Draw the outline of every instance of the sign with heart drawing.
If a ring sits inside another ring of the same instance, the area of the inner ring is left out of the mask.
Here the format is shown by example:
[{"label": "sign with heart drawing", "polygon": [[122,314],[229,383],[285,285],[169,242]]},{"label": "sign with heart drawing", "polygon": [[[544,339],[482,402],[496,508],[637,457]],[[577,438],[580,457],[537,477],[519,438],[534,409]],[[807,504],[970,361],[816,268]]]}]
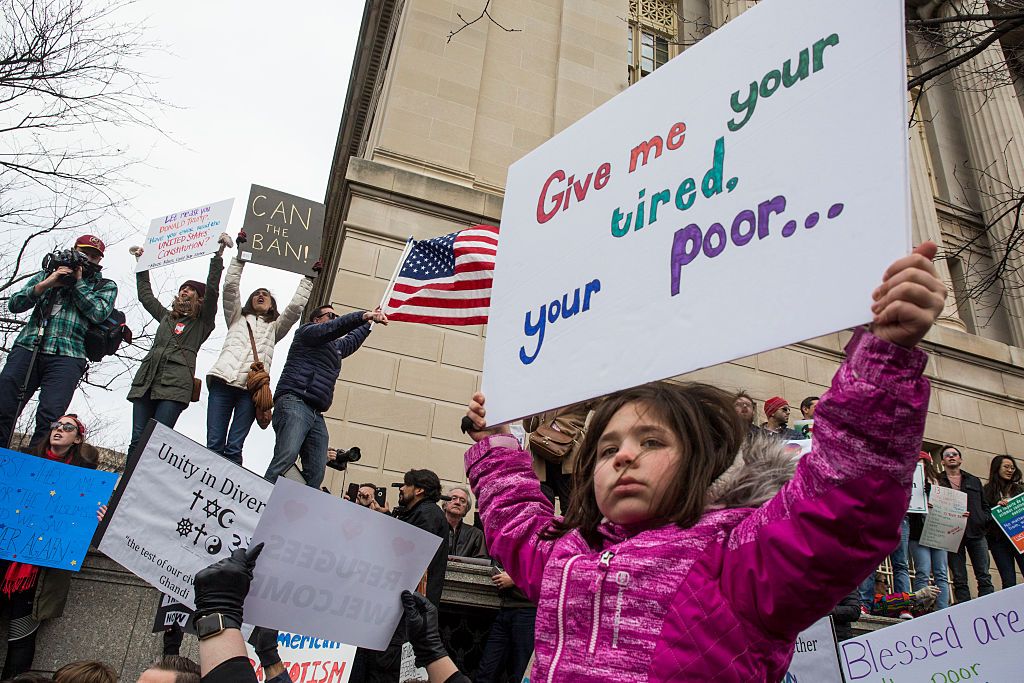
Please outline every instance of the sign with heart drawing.
[{"label": "sign with heart drawing", "polygon": [[253,543],[266,543],[255,568],[253,581],[243,611],[247,623],[379,650],[385,649],[401,617],[400,593],[406,589],[413,591],[441,542],[441,538],[381,513],[323,493],[281,477],[275,487],[253,536]]}]

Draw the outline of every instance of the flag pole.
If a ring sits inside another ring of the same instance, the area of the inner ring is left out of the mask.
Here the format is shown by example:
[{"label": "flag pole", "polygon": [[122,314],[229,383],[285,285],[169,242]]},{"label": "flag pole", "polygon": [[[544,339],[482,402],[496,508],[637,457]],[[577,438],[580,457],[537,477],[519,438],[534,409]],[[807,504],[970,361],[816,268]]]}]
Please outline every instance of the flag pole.
[{"label": "flag pole", "polygon": [[[379,306],[386,315],[385,306],[392,292],[394,285],[408,255],[415,241],[411,235],[407,241],[386,289],[381,299]],[[371,323],[371,330],[372,328],[375,323]]]}]

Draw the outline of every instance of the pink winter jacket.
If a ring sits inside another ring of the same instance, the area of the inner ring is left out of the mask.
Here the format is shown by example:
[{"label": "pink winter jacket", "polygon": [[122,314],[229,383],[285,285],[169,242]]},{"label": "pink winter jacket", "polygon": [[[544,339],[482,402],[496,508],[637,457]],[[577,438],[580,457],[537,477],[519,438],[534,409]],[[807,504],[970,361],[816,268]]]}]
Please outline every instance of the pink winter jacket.
[{"label": "pink winter jacket", "polygon": [[528,455],[509,435],[493,435],[466,452],[465,463],[484,524],[489,548],[520,588],[538,604],[533,681],[780,681],[788,668],[797,634],[827,613],[898,544],[901,521],[908,506],[911,480],[923,434],[930,385],[921,375],[927,361],[923,351],[902,349],[859,329],[847,347],[847,358],[815,410],[814,450],[802,458],[791,481],[762,506],[709,510],[691,529],[670,525],[636,531],[606,523],[600,547],[590,547],[576,531],[551,542],[537,538],[553,517],[553,507],[541,493]]}]

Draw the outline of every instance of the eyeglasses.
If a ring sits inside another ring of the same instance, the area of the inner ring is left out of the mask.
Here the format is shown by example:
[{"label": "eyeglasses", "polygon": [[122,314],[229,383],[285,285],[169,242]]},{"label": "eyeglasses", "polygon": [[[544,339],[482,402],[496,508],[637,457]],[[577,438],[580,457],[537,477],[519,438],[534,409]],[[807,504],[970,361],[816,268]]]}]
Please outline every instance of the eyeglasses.
[{"label": "eyeglasses", "polygon": [[358,493],[357,495],[357,499],[364,500],[368,500],[374,497],[370,494]]},{"label": "eyeglasses", "polygon": [[335,313],[328,311],[327,312],[319,313],[316,317],[316,319],[321,319],[319,318],[327,317],[328,320],[332,320],[338,317]]},{"label": "eyeglasses", "polygon": [[69,422],[64,422],[56,421],[50,425],[51,431],[61,430],[65,432],[71,432],[78,431],[78,427],[75,423]]}]

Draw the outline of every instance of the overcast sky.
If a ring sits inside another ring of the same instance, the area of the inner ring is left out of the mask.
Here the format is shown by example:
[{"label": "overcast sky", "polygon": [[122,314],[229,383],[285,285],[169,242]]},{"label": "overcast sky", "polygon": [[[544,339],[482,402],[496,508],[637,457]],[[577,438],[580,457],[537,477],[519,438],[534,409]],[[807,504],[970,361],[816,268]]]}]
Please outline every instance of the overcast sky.
[{"label": "overcast sky", "polygon": [[[156,94],[178,108],[163,110],[156,119],[173,141],[154,131],[126,130],[124,143],[131,154],[148,159],[132,173],[135,185],[124,190],[135,198],[128,209],[137,226],[136,235],[108,248],[103,274],[119,282],[119,307],[136,298],[133,259],[126,253],[130,244],[140,244],[152,217],[232,197],[236,199],[227,231],[234,237],[241,224],[250,184],[259,184],[322,202],[341,117],[363,3],[356,0],[308,0],[303,2],[198,0],[167,1],[141,0],[125,15],[125,21],[141,19],[148,25],[147,37],[166,46],[134,66],[154,78]],[[104,441],[126,443],[131,429],[131,405],[126,399],[128,379],[123,386],[107,394],[93,390],[88,399],[77,393],[71,409],[89,417],[99,413],[117,422],[117,433],[105,436]],[[261,285],[271,289],[282,308],[290,298],[300,276],[255,265],[247,265],[241,287],[243,295]],[[205,280],[208,256],[151,272],[154,286],[165,305],[184,279]],[[246,466],[262,475],[269,460],[274,441],[272,428],[262,431],[254,425],[244,452]],[[175,429],[205,445],[207,392],[204,385],[202,400],[184,411]],[[226,329],[222,312],[218,311],[217,328],[200,352],[197,376],[203,378],[219,352]],[[276,385],[292,335],[276,348],[272,375]],[[95,231],[102,237],[117,227],[98,225]]]}]

